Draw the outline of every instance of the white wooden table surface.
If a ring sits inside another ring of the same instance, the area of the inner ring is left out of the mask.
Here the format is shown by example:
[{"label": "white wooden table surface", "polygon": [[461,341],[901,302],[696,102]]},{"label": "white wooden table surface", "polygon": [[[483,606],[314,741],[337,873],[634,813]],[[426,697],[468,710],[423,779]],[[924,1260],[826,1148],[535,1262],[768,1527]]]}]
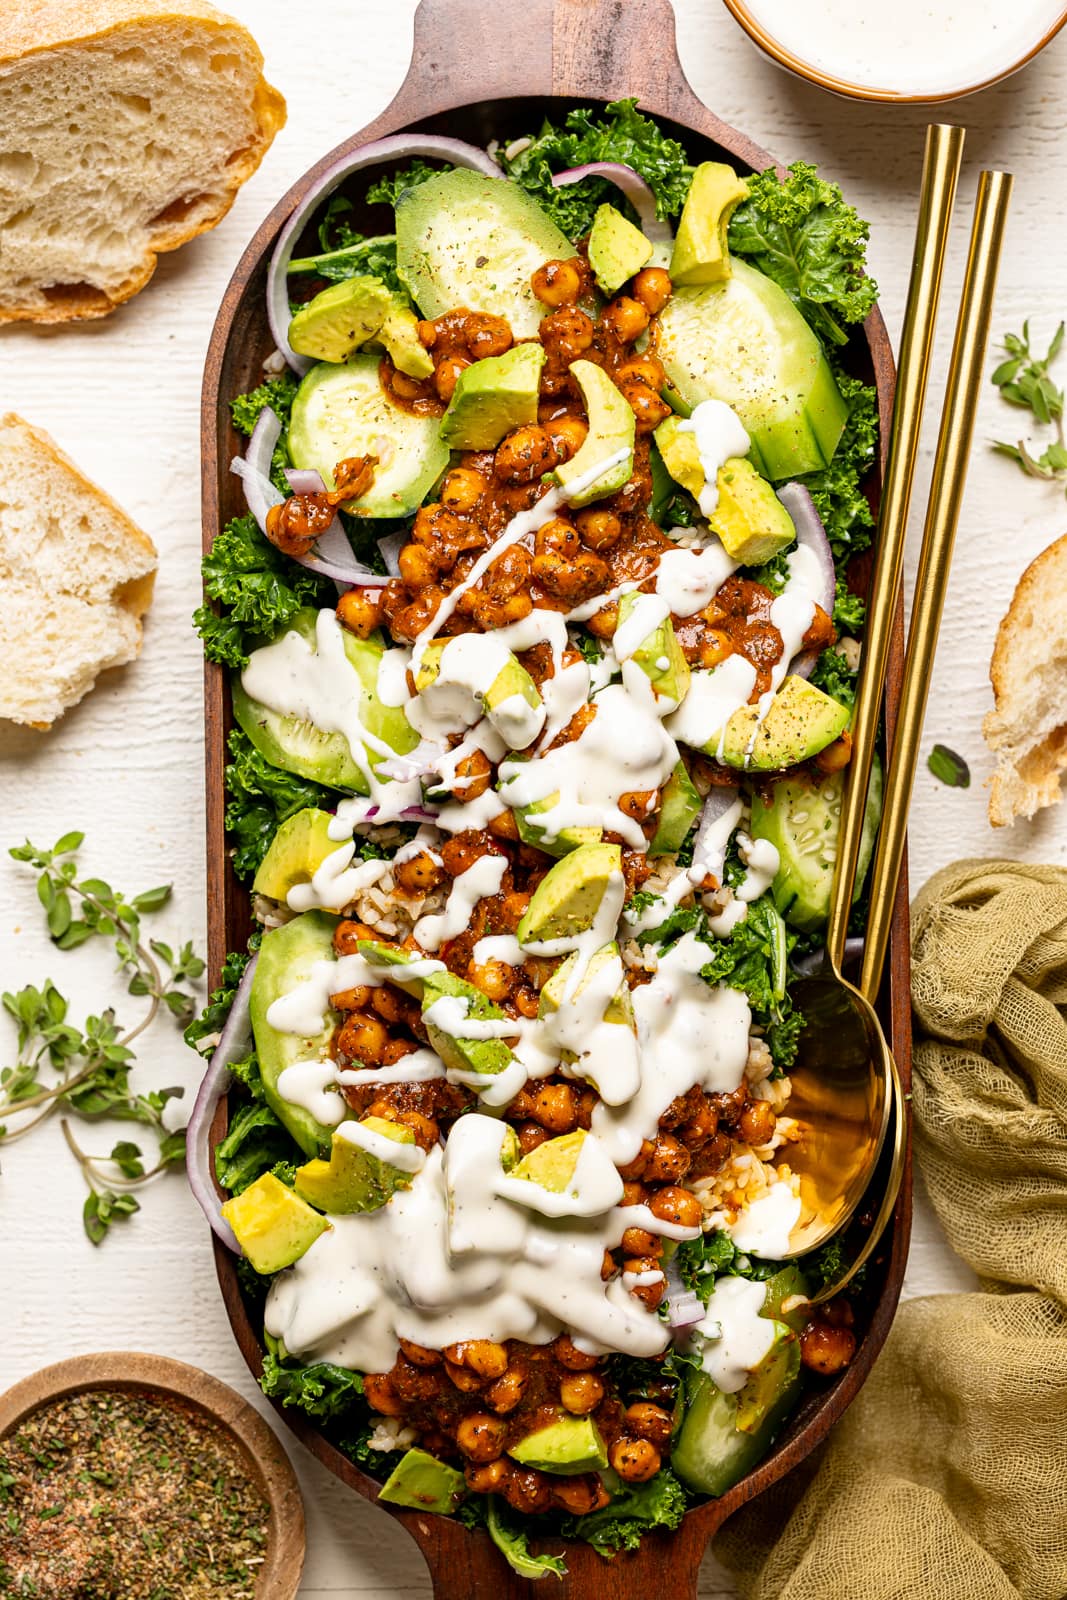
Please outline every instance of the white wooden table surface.
[{"label": "white wooden table surface", "polygon": [[[160,547],[160,570],[142,658],[129,669],[112,674],[48,736],[0,724],[0,846],[31,838],[46,845],[74,826],[85,830],[84,868],[132,891],[172,879],[175,906],[160,920],[166,934],[204,940],[200,649],[187,620],[199,597],[198,420],[201,365],[217,303],[244,243],[276,197],[310,162],[384,108],[407,68],[414,2],[233,0],[231,6],[258,34],[271,80],[288,96],[290,122],[220,228],[162,262],[150,289],[106,322],[50,332],[0,332],[0,405],[46,427],[138,520]],[[221,1309],[204,1224],[181,1179],[172,1176],[143,1195],[143,1211],[95,1251],[80,1232],[81,1178],[54,1124],[4,1152],[0,1185],[0,1387],[62,1356],[108,1348],[156,1350],[200,1365],[257,1399]],[[1015,420],[987,385],[929,715],[927,744],[941,738],[968,757],[975,778],[969,790],[948,790],[920,771],[911,834],[912,884],[959,855],[1001,853],[1057,862],[1067,856],[1067,813],[996,835],[988,828],[983,781],[991,765],[980,735],[993,630],[1024,567],[1067,523],[1062,497],[991,454],[984,441],[1011,430]],[[727,121],[748,131],[782,159],[809,158],[838,180],[872,225],[871,258],[890,330],[897,333],[907,275],[925,116],[922,111],[841,103],[787,77],[758,56],[716,0],[676,0],[682,60],[697,92]],[[970,130],[945,301],[954,306],[978,168],[1000,163],[1016,173],[1016,193],[998,300],[997,329],[1016,328],[1028,314],[1045,336],[1067,309],[1067,215],[1057,203],[1067,69],[1067,33],[1020,76],[955,108]],[[309,1509],[309,1550],[302,1596],[426,1597],[430,1586],[420,1558],[401,1530],[338,1484],[290,1439]],[[10,989],[51,976],[80,1009],[119,1003],[120,1018],[135,1007],[119,995],[103,952],[56,953],[47,941],[29,872],[0,858],[0,984]],[[906,1293],[935,1292],[969,1282],[920,1199]],[[142,1084],[194,1083],[197,1065],[175,1034],[160,1026],[142,1053]],[[708,1558],[701,1594],[708,1600],[733,1593],[730,1581]],[[940,396],[946,334],[931,392]],[[2,1019],[0,1060],[14,1052]]]}]

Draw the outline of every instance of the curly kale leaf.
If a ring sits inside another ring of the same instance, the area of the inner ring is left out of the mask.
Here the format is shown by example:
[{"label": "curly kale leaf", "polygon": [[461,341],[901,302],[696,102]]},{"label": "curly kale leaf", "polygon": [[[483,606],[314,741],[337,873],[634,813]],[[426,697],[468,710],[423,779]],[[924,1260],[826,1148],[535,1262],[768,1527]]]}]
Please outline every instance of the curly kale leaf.
[{"label": "curly kale leaf", "polygon": [[842,705],[849,707],[853,706],[856,696],[856,682],[855,675],[843,654],[830,647],[821,652],[811,673],[810,682]]},{"label": "curly kale leaf", "polygon": [[672,1531],[679,1526],[687,1508],[686,1496],[681,1484],[668,1468],[663,1468],[645,1483],[623,1484],[607,1506],[601,1510],[581,1517],[564,1519],[564,1536],[585,1538],[603,1556],[610,1557],[619,1550],[637,1549],[644,1535],[654,1527]]},{"label": "curly kale leaf", "polygon": [[289,492],[284,470],[292,464],[288,448],[288,427],[292,404],[299,386],[299,380],[290,373],[283,373],[266,380],[255,389],[234,398],[230,403],[231,414],[235,428],[247,437],[251,435],[264,409],[271,407],[282,426],[273,452],[269,475],[272,483],[283,495]]},{"label": "curly kale leaf", "polygon": [[862,630],[866,617],[866,604],[862,597],[854,594],[848,588],[845,579],[839,574],[836,579],[834,604],[832,618],[835,627],[839,632],[857,634]]},{"label": "curly kale leaf", "polygon": [[321,1421],[331,1421],[347,1414],[363,1396],[363,1381],[358,1373],[330,1362],[319,1362],[306,1366],[280,1360],[270,1351],[266,1351],[260,1385],[265,1395],[280,1400],[284,1406],[292,1406]]},{"label": "curly kale leaf", "polygon": [[348,242],[342,247],[311,256],[291,259],[287,271],[292,276],[311,275],[331,283],[343,281],[356,276],[370,276],[378,279],[406,305],[408,301],[407,293],[400,281],[396,267],[396,240],[394,234],[366,237],[352,233]]},{"label": "curly kale leaf", "polygon": [[877,395],[875,388],[838,370],[835,375],[839,390],[849,407],[849,415],[840,441],[829,466],[799,479],[808,489],[824,526],[836,561],[840,563],[868,547],[871,542],[874,519],[862,485],[875,460],[879,433]]},{"label": "curly kale leaf", "polygon": [[869,226],[843,198],[839,185],[820,178],[812,165],[796,161],[782,183],[773,167],[750,179],[748,198],[735,210],[729,226],[730,249],[753,264],[782,287],[818,334],[831,344],[843,345],[849,336],[845,324],[862,322],[877,300],[877,286],[864,272]]},{"label": "curly kale leaf", "polygon": [[221,1186],[232,1194],[239,1194],[264,1173],[272,1171],[281,1163],[286,1163],[293,1153],[294,1141],[275,1114],[265,1102],[252,1100],[239,1106],[231,1121],[225,1138],[216,1146],[214,1154],[216,1175]]},{"label": "curly kale leaf", "polygon": [[220,987],[212,992],[202,1014],[188,1025],[183,1034],[185,1043],[196,1050],[200,1040],[218,1033],[224,1026],[241,979],[251,957],[250,952],[230,952],[225,959],[220,977]]},{"label": "curly kale leaf", "polygon": [[298,811],[308,807],[330,809],[336,801],[336,793],[316,783],[274,767],[255,748],[242,731],[235,729],[229,735],[228,744],[231,760],[225,771],[226,788],[231,798],[226,808],[225,823],[234,848],[234,868],[239,877],[252,876],[262,860],[279,825]]},{"label": "curly kale leaf", "polygon": [[576,240],[589,234],[598,205],[608,202],[635,219],[636,214],[614,184],[595,176],[561,189],[553,188],[552,175],[594,162],[608,161],[626,164],[639,173],[655,195],[657,214],[665,219],[681,212],[693,174],[684,149],[637,109],[636,99],[626,98],[596,109],[576,108],[569,112],[561,129],[546,120],[537,136],[510,158],[502,151],[498,157],[507,175],[534,196],[569,238]]},{"label": "curly kale leaf", "polygon": [[693,1240],[682,1241],[674,1258],[681,1278],[686,1287],[695,1291],[706,1306],[718,1277],[736,1276],[762,1282],[775,1274],[777,1263],[756,1260],[738,1249],[726,1231],[714,1229]]},{"label": "curly kale leaf", "polygon": [[534,1555],[529,1551],[527,1530],[511,1520],[498,1497],[490,1496],[485,1507],[485,1526],[493,1542],[515,1572],[523,1578],[535,1580],[551,1574],[562,1580],[567,1571],[563,1558],[546,1555]]},{"label": "curly kale leaf", "polygon": [[382,203],[395,207],[400,196],[405,190],[414,188],[444,171],[453,170],[449,164],[432,165],[416,157],[407,167],[378,179],[368,190],[366,197],[368,204]]},{"label": "curly kale leaf", "polygon": [[272,637],[289,623],[302,606],[329,603],[331,584],[290,560],[264,537],[251,514],[232,520],[217,537],[210,553],[203,558],[202,569],[205,593],[225,609],[218,615],[205,604],[194,613],[193,621],[204,642],[205,653],[210,660],[238,669],[246,664],[252,640]]}]

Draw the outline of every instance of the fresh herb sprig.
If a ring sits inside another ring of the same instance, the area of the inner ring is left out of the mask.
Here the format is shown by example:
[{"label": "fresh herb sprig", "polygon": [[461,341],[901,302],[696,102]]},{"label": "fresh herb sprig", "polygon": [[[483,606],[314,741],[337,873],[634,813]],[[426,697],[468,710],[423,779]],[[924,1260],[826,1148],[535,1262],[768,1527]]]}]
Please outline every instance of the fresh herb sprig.
[{"label": "fresh herb sprig", "polygon": [[1007,334],[1003,342],[1007,357],[994,371],[991,380],[1008,403],[1029,411],[1040,425],[1054,428],[1056,437],[1036,456],[1022,438],[1014,443],[994,440],[993,449],[1015,461],[1027,475],[1041,480],[1067,484],[1067,443],[1064,426],[1064,391],[1057,387],[1049,371],[1064,343],[1065,324],[1061,321],[1043,358],[1036,356],[1031,345],[1030,322],[1026,320],[1021,335]]},{"label": "fresh herb sprig", "polygon": [[[180,1087],[138,1093],[129,1082],[135,1057],[132,1045],[164,1011],[185,1027],[196,1009],[196,998],[185,986],[200,978],[205,966],[189,941],[178,948],[142,935],[142,918],[162,909],[171,898],[171,886],[165,884],[129,898],[101,879],[80,876],[76,856],[85,835],[70,831],[49,850],[28,843],[10,850],[11,857],[38,870],[37,889],[51,939],[58,949],[71,950],[95,938],[111,942],[129,993],[148,1002],[136,1025],[123,1032],[112,1009],[88,1016],[80,1029],[69,1020],[69,1002],[51,980],[3,994],[2,1005],[16,1026],[17,1056],[0,1073],[0,1143],[22,1137],[58,1111],[67,1113],[62,1122],[65,1139],[82,1169],[90,1191],[82,1214],[85,1231],[94,1245],[103,1241],[111,1223],[140,1209],[130,1191],[184,1160],[184,1132],[166,1132],[163,1115],[167,1101],[184,1093]],[[140,1147],[129,1140],[118,1140],[107,1157],[88,1154],[77,1143],[68,1118],[73,1115],[90,1122],[104,1117],[137,1123],[157,1131],[160,1137],[155,1162],[147,1168]]]}]

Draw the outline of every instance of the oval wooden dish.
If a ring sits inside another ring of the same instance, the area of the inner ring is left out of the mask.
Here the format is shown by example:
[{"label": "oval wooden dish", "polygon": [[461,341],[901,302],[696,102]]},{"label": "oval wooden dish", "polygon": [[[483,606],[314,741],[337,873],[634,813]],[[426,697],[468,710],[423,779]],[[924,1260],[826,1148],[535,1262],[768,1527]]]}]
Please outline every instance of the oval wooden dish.
[{"label": "oval wooden dish", "polygon": [[295,1600],[299,1587],[305,1551],[305,1518],[299,1487],[287,1454],[271,1428],[246,1400],[216,1378],[191,1365],[154,1354],[120,1351],[82,1355],[49,1366],[20,1381],[0,1396],[0,1441],[36,1410],[65,1397],[103,1389],[162,1394],[191,1413],[198,1413],[233,1438],[247,1473],[270,1507],[270,1532],[256,1586],[257,1600]]},{"label": "oval wooden dish", "polygon": [[[241,445],[230,424],[228,400],[260,382],[261,364],[273,347],[266,319],[264,287],[272,246],[293,208],[325,169],[369,140],[415,128],[479,143],[511,139],[572,107],[633,95],[687,147],[695,160],[727,159],[746,171],[766,168],[772,159],[751,140],[722,123],[692,94],[675,50],[673,10],[666,0],[526,0],[520,40],[491,0],[422,0],[415,19],[413,63],[398,95],[378,119],[333,149],[282,198],[253,237],[228,287],[214,329],[207,360],[202,404],[203,536],[206,551],[227,519],[243,511],[240,486],[227,467]],[[720,1499],[691,1510],[676,1534],[648,1536],[638,1551],[607,1563],[585,1544],[568,1545],[569,1575],[552,1594],[639,1600],[667,1580],[673,1600],[695,1598],[699,1563],[710,1536],[731,1512],[784,1475],[821,1441],[861,1387],[889,1330],[903,1277],[910,1229],[910,1183],[907,1176],[872,1279],[869,1315],[853,1363],[837,1381],[808,1395],[776,1446],[757,1469]],[[216,979],[227,949],[243,948],[250,930],[248,896],[231,873],[225,838],[223,773],[230,713],[225,673],[209,664],[206,675],[209,943],[211,974]],[[440,1600],[529,1595],[534,1586],[512,1574],[484,1534],[469,1532],[452,1520],[388,1508],[425,1553]],[[906,1088],[910,1080],[910,1012],[907,892],[901,884],[882,1011]],[[878,386],[883,441],[887,435],[894,387],[893,359],[884,324],[876,310],[844,354],[850,370]],[[238,1285],[234,1259],[215,1241],[217,1272],[235,1335],[253,1373],[261,1371],[261,1344]],[[310,1422],[289,1409],[281,1415],[314,1454],[360,1495],[375,1501],[380,1486],[337,1451]],[[885,713],[893,725],[900,674],[900,619]],[[226,1109],[221,1105],[212,1134],[216,1142],[225,1133]],[[877,506],[882,463],[871,473],[870,495]]]}]

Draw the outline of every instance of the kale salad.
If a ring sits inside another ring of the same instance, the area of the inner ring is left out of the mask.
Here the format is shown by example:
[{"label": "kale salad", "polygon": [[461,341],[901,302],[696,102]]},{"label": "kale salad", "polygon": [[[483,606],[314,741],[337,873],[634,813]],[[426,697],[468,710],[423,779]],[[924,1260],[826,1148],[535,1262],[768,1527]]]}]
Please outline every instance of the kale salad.
[{"label": "kale salad", "polygon": [[[876,391],[847,372],[841,353],[876,297],[863,268],[867,226],[811,166],[744,177],[724,162],[699,162],[626,100],[487,150],[425,135],[370,145],[322,179],[280,234],[267,285],[274,351],[255,390],[230,398],[247,510],[220,534],[203,567],[206,602],[194,618],[208,657],[230,673],[234,722],[226,776],[232,868],[249,892],[256,931],[187,1037],[211,1061],[190,1132],[190,1176],[263,1328],[265,1393],[314,1419],[337,1448],[383,1484],[382,1499],[483,1527],[525,1577],[565,1571],[558,1540],[585,1539],[607,1557],[734,1485],[764,1456],[805,1390],[846,1367],[857,1344],[847,1300],[813,1310],[804,1298],[836,1271],[835,1254],[789,1259],[803,1201],[788,1155],[803,1130],[790,1116],[790,1076],[801,1020],[791,1000],[797,962],[823,942],[863,615],[847,569],[873,535],[864,484],[877,452]],[[228,1092],[229,1131],[210,1152],[206,1127]]]}]

